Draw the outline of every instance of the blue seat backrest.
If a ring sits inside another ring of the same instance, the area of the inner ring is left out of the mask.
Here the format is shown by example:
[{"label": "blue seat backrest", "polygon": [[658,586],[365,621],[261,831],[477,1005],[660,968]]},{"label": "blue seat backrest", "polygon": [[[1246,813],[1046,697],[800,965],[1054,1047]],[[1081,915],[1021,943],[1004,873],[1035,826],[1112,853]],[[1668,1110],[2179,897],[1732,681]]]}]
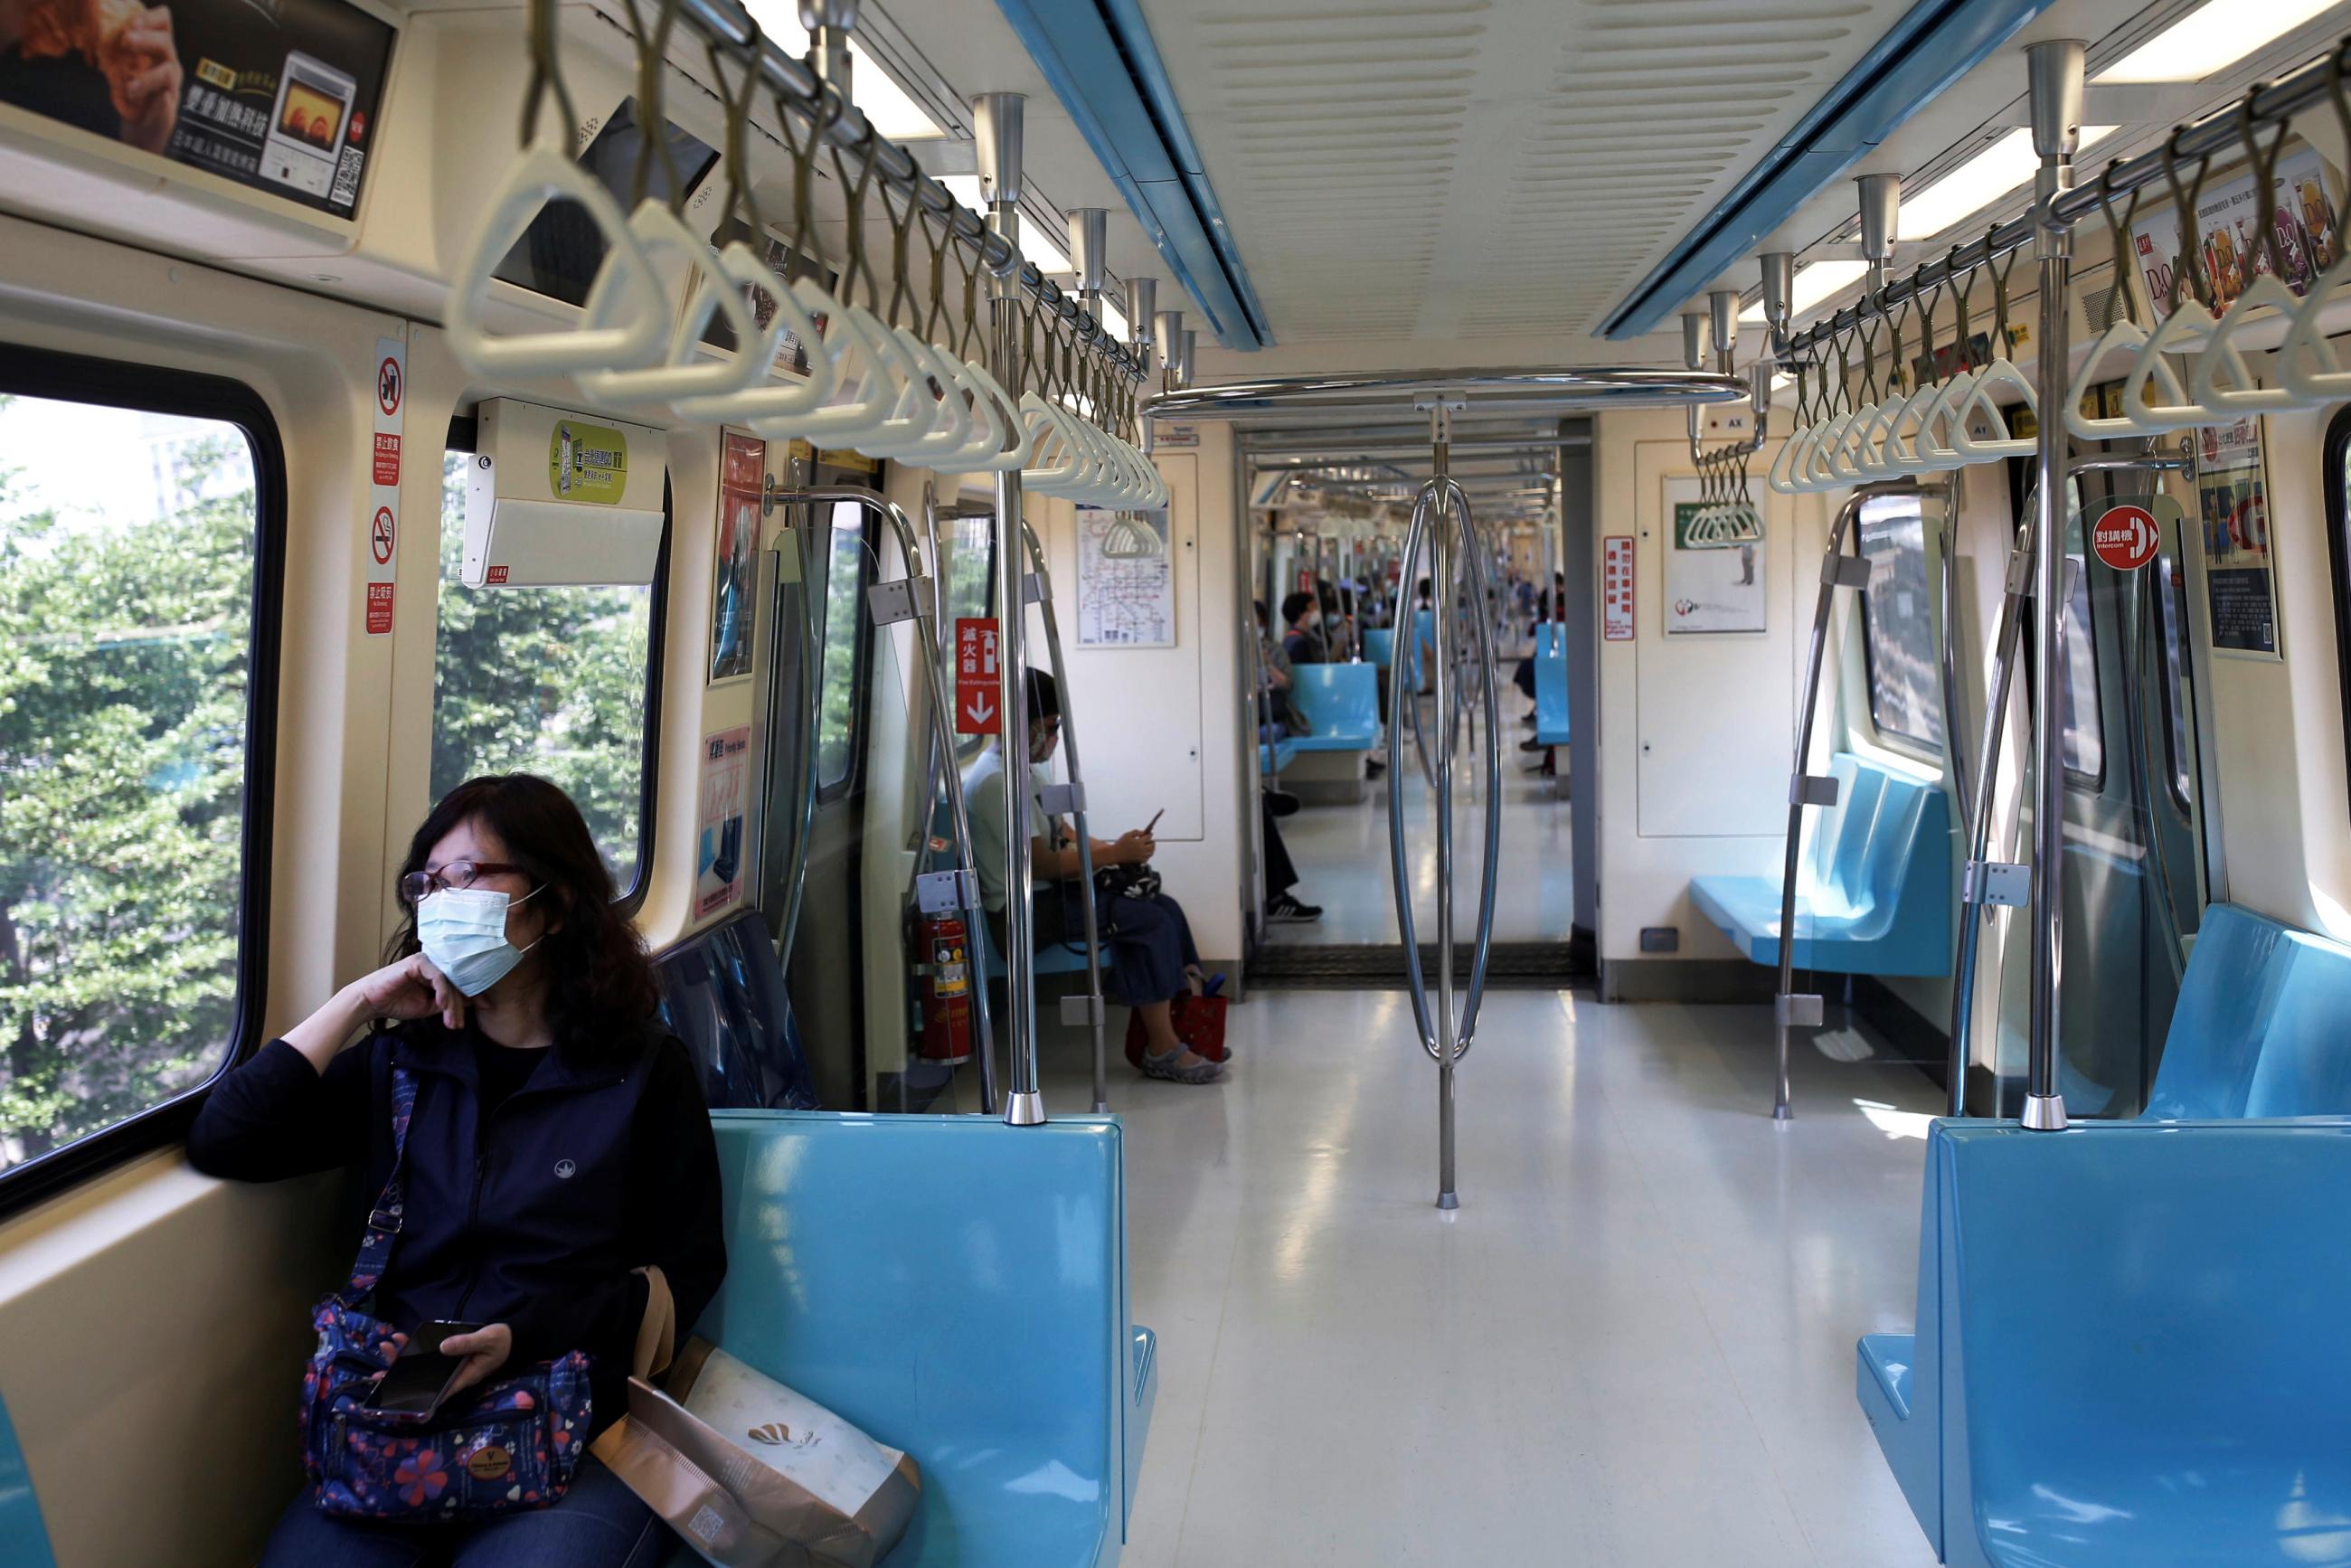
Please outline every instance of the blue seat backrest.
[{"label": "blue seat backrest", "polygon": [[54,1568],[55,1560],[24,1456],[4,1403],[0,1403],[0,1568]]},{"label": "blue seat backrest", "polygon": [[1119,1541],[1124,1483],[1125,1405],[1133,1372],[1125,1275],[1123,1133],[1114,1117],[1061,1117],[1042,1126],[1012,1128],[989,1118],[722,1112],[713,1116],[726,1197],[729,1272],[697,1331],[919,1461],[924,1490],[916,1524],[891,1562],[984,1565],[1092,1563],[1091,1544]]},{"label": "blue seat backrest", "polygon": [[1800,889],[1825,912],[1866,912],[1865,923],[1854,935],[1866,938],[1890,928],[1906,904],[1928,904],[1941,898],[1949,884],[1949,811],[1939,783],[1851,753],[1837,753],[1830,768],[1839,786],[1839,803],[1820,812]]},{"label": "blue seat backrest", "polygon": [[1377,737],[1377,669],[1369,664],[1300,665],[1293,672],[1292,701],[1308,721],[1313,737],[1361,738],[1367,747]]},{"label": "blue seat backrest", "polygon": [[2174,1011],[2146,1118],[2260,1117],[2351,1113],[2351,947],[2285,925],[2237,905],[2223,904],[2206,909]]},{"label": "blue seat backrest", "polygon": [[684,1041],[701,1073],[706,1102],[713,1107],[815,1109],[818,1101],[772,940],[759,914],[747,911],[661,954],[658,963],[664,988],[662,1016],[668,1028]]},{"label": "blue seat backrest", "polygon": [[1363,633],[1365,651],[1370,662],[1378,669],[1391,666],[1395,633],[1393,628],[1368,628]]}]

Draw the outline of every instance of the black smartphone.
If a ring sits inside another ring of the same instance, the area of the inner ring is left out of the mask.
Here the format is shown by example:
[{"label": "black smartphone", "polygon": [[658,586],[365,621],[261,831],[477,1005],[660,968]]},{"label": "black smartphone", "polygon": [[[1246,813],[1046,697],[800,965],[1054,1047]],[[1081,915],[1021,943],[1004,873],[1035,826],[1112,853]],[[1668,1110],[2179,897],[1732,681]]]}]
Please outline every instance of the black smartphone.
[{"label": "black smartphone", "polygon": [[418,1326],[392,1365],[360,1404],[365,1409],[395,1414],[431,1416],[447,1396],[451,1384],[466,1359],[463,1354],[444,1354],[439,1347],[446,1339],[475,1332],[481,1324],[433,1320]]},{"label": "black smartphone", "polygon": [[1146,825],[1143,831],[1146,835],[1150,834],[1155,827],[1156,823],[1164,815],[1165,807],[1158,810]]}]

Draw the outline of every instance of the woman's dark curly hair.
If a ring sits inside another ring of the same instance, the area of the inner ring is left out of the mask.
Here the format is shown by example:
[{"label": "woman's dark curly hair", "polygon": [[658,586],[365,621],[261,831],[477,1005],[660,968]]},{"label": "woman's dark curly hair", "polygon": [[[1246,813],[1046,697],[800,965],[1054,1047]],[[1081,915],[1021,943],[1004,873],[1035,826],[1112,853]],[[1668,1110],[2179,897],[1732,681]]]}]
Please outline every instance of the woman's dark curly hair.
[{"label": "woman's dark curly hair", "polygon": [[[639,1040],[653,1021],[660,994],[656,972],[632,925],[617,910],[611,878],[575,804],[559,786],[541,777],[517,773],[477,777],[453,789],[431,811],[413,835],[398,879],[424,869],[433,848],[451,831],[470,820],[495,835],[512,862],[525,869],[555,904],[561,928],[549,932],[539,947],[549,979],[549,1011],[555,1040],[568,1051],[589,1057]],[[394,960],[418,951],[415,907],[407,905],[405,921],[391,945]]]}]

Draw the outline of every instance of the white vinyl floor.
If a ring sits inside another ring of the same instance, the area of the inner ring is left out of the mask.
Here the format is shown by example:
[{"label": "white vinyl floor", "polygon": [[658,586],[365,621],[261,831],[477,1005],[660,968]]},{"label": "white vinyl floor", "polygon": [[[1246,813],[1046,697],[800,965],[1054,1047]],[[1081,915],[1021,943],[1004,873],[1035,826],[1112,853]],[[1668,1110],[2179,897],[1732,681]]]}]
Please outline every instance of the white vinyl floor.
[{"label": "white vinyl floor", "polygon": [[[1414,1043],[1403,992],[1259,991],[1230,1014],[1236,1064],[1221,1084],[1198,1089],[1143,1081],[1114,1062],[1111,1101],[1127,1124],[1134,1313],[1158,1332],[1160,1386],[1124,1562],[1135,1568],[1315,1564],[1543,1564],[1713,1568],[1923,1568],[1933,1562],[1854,1400],[1855,1336],[1911,1322],[1924,1130],[1937,1093],[1914,1070],[1800,1055],[1793,1124],[1771,1123],[1767,1009],[1602,1006],[1581,994],[1497,991],[1459,1077],[1459,1210],[1436,1210],[1436,1070]],[[1084,1061],[1065,1036],[1048,1057],[1048,1109],[1084,1104]]]},{"label": "white vinyl floor", "polygon": [[[1395,944],[1398,939],[1390,858],[1386,779],[1373,780],[1367,800],[1358,804],[1310,804],[1278,823],[1301,879],[1294,894],[1303,902],[1324,909],[1318,921],[1271,925],[1268,940],[1276,945]],[[1540,756],[1517,749],[1531,733],[1517,719],[1530,706],[1515,687],[1507,687],[1504,703],[1500,876],[1498,881],[1495,937],[1504,942],[1567,939],[1572,923],[1571,816],[1564,783],[1533,771]],[[1483,855],[1485,758],[1464,744],[1456,763],[1455,881],[1459,938],[1467,942],[1472,928]],[[1437,840],[1431,795],[1408,741],[1390,755],[1404,768],[1407,855],[1420,940],[1434,941]],[[1557,747],[1560,767],[1567,767],[1567,747]]]}]

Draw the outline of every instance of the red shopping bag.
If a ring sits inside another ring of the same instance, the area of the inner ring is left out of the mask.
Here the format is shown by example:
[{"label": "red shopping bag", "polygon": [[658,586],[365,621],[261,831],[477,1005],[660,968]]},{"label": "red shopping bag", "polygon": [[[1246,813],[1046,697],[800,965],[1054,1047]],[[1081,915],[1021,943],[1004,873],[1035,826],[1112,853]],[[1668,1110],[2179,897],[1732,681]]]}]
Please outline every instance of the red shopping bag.
[{"label": "red shopping bag", "polygon": [[[1197,997],[1187,992],[1178,995],[1171,1004],[1171,1022],[1181,1042],[1207,1061],[1222,1062],[1229,1059],[1226,1040],[1226,1011],[1230,999],[1223,996]],[[1148,1033],[1139,1011],[1131,1009],[1123,1050],[1129,1063],[1140,1071],[1148,1042]]]}]

